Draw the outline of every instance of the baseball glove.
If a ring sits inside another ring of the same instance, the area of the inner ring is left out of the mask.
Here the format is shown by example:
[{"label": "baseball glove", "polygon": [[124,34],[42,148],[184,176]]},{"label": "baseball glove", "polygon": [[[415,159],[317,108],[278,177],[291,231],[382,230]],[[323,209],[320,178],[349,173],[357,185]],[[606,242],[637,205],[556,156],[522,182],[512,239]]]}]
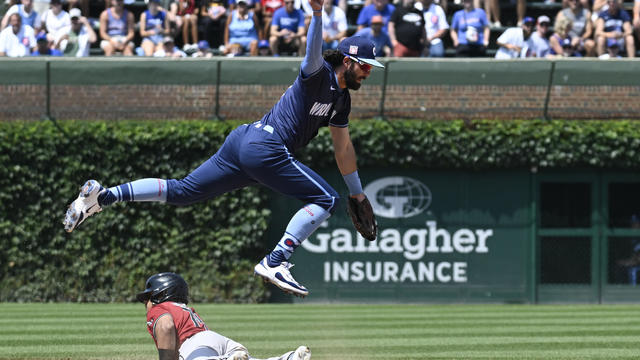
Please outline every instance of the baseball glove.
[{"label": "baseball glove", "polygon": [[355,198],[349,196],[348,201],[347,210],[357,231],[365,238],[371,241],[375,241],[377,234],[377,224],[372,207],[369,201],[366,197],[361,203]]}]

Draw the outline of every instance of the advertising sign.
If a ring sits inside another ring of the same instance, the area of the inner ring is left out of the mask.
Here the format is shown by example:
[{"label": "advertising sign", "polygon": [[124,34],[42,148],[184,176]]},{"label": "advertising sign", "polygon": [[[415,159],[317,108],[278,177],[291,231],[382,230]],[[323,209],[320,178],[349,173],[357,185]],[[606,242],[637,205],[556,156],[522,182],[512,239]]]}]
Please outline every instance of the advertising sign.
[{"label": "advertising sign", "polygon": [[[427,302],[500,302],[525,302],[529,300],[528,289],[531,239],[530,188],[529,178],[526,172],[495,172],[487,173],[460,171],[365,170],[360,171],[365,193],[370,200],[378,221],[379,229],[377,241],[370,242],[359,235],[352,226],[343,201],[332,217],[322,224],[318,230],[297,249],[291,260],[296,266],[292,271],[296,279],[310,290],[310,301]],[[303,204],[287,198],[273,197],[273,212],[279,216],[273,216],[269,239],[275,244],[282,234],[289,219]],[[342,194],[347,194],[342,178],[336,170],[319,173]]]}]

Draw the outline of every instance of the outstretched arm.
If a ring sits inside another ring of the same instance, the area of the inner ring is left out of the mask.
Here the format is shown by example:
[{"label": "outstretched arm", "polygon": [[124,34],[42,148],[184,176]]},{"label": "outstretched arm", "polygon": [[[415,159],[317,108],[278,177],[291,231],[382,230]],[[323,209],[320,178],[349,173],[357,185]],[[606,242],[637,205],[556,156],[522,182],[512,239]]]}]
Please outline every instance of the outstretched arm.
[{"label": "outstretched arm", "polygon": [[333,142],[335,157],[337,165],[346,182],[351,196],[361,201],[365,198],[357,171],[357,167],[355,150],[350,138],[348,127],[339,127],[329,126]]},{"label": "outstretched arm", "polygon": [[308,32],[306,50],[306,54],[302,62],[302,72],[303,76],[307,76],[313,74],[321,68],[323,63],[322,52],[322,16],[323,0],[308,0],[313,10],[313,15]]}]

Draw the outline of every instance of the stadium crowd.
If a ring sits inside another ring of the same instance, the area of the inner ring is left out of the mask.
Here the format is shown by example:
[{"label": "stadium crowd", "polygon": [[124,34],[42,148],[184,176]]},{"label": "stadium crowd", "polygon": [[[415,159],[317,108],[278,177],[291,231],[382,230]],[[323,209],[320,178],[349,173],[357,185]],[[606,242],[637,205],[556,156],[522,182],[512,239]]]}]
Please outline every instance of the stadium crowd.
[{"label": "stadium crowd", "polygon": [[[156,57],[271,56],[304,55],[307,29],[313,11],[306,0],[0,0],[0,56],[18,57],[29,56],[71,56],[80,57],[99,55],[152,56]],[[531,57],[596,57],[603,58],[636,57],[636,41],[640,40],[640,0],[628,4],[616,0],[546,0],[534,3],[522,0],[443,0],[359,0],[325,0],[323,12],[323,49],[335,49],[341,39],[354,33],[372,39],[379,55],[398,57],[494,57],[500,59]],[[537,16],[527,16],[527,11],[537,10]]]}]

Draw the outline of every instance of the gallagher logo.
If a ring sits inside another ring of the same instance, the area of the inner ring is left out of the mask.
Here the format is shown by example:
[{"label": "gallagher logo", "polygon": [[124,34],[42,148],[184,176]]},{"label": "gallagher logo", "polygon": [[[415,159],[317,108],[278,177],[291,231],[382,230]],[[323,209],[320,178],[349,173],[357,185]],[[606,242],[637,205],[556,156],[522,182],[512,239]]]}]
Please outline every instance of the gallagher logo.
[{"label": "gallagher logo", "polygon": [[432,198],[431,192],[427,186],[418,180],[408,177],[395,176],[380,178],[370,183],[365,187],[364,191],[372,206],[374,213],[379,216],[387,218],[408,218],[419,214],[423,212],[430,206]]}]

